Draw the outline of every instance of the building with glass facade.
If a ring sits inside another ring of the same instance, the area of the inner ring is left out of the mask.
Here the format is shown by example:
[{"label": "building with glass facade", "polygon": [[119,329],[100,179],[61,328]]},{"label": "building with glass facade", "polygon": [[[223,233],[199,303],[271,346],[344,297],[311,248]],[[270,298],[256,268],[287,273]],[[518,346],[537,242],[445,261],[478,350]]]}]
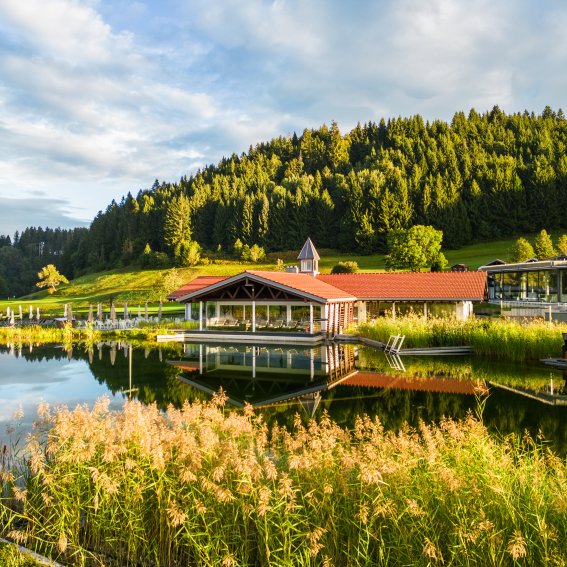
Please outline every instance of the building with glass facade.
[{"label": "building with glass facade", "polygon": [[550,260],[540,261],[533,259],[519,263],[507,263],[497,260],[480,267],[479,270],[487,273],[488,296],[490,301],[527,301],[551,303],[560,303],[567,302],[567,257],[561,256]]}]

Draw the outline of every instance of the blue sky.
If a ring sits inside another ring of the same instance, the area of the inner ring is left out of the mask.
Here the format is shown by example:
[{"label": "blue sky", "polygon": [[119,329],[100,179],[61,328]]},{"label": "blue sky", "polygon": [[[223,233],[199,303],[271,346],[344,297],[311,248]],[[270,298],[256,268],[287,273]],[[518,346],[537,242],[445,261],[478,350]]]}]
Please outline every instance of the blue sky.
[{"label": "blue sky", "polygon": [[286,135],[336,120],[343,132],[370,120],[421,113],[426,119],[450,119],[457,110],[489,110],[496,104],[508,113],[525,109],[540,113],[546,105],[567,110],[567,4],[558,0],[283,0],[167,0],[153,1],[107,0],[0,0],[0,235],[32,225],[69,227],[87,223],[114,198],[151,186],[155,179],[174,181],[204,165],[278,135]]}]

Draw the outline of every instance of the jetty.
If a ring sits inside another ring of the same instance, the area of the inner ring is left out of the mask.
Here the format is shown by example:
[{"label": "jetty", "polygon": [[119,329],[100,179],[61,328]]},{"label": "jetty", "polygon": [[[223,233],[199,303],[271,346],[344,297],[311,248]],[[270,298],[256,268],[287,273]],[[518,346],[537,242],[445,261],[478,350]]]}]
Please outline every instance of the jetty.
[{"label": "jetty", "polygon": [[402,348],[404,335],[394,335],[390,337],[387,343],[355,335],[340,334],[334,337],[334,341],[339,342],[347,342],[360,344],[389,353],[394,353],[401,356],[446,356],[467,355],[474,354],[474,349],[470,346],[421,347],[422,348]]}]

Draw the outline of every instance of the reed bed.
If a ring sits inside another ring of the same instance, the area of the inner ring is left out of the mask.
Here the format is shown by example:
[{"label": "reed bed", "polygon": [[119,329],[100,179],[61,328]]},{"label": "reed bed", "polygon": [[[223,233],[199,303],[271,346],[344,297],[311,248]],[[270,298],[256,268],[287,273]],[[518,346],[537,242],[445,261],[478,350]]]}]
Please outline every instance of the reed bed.
[{"label": "reed bed", "polygon": [[75,328],[65,324],[62,328],[44,327],[37,325],[22,327],[0,327],[0,344],[44,343],[88,343],[105,339],[146,340],[155,340],[158,334],[164,334],[174,329],[195,327],[195,322],[171,322],[163,321],[158,324],[144,324],[137,328],[122,330],[118,329],[112,330],[98,330],[88,325],[82,328]]},{"label": "reed bed", "polygon": [[131,400],[120,412],[109,412],[107,399],[99,400],[92,410],[39,407],[40,422],[23,451],[27,459],[3,464],[0,518],[5,536],[61,561],[78,565],[249,566],[492,565],[565,565],[567,556],[567,463],[528,438],[494,438],[473,415],[460,422],[445,420],[439,424],[387,433],[378,420],[360,416],[352,430],[343,429],[326,417],[305,424],[297,417],[293,428],[270,427],[249,408],[241,413],[224,411],[222,393],[212,403],[193,403],[164,413]]},{"label": "reed bed", "polygon": [[386,343],[389,336],[399,334],[406,335],[404,347],[424,347],[468,345],[474,347],[475,351],[479,355],[516,361],[535,360],[546,357],[557,357],[561,356],[562,333],[567,331],[567,324],[552,324],[539,320],[517,322],[505,319],[481,319],[471,318],[465,321],[443,318],[425,320],[417,315],[400,318],[381,318],[351,328],[349,332]]}]

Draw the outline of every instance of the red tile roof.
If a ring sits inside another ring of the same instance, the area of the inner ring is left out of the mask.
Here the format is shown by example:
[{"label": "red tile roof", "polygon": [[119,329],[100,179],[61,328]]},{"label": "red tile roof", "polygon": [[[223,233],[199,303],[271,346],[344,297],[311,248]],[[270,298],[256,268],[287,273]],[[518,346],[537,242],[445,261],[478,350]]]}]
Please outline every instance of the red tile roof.
[{"label": "red tile roof", "polygon": [[324,281],[307,274],[303,274],[282,272],[258,271],[247,271],[246,273],[275,283],[328,301],[345,299],[352,300],[357,298],[345,290],[329,284]]},{"label": "red tile roof", "polygon": [[486,278],[483,272],[473,271],[469,272],[398,272],[343,274],[319,274],[316,279],[341,289],[360,299],[401,300],[481,300],[485,298]]},{"label": "red tile roof", "polygon": [[459,380],[448,378],[431,378],[417,377],[413,378],[369,372],[360,371],[341,382],[341,385],[382,388],[388,388],[417,391],[427,391],[460,394],[470,395],[479,393],[488,394],[488,387],[481,381],[463,380]]},{"label": "red tile roof", "polygon": [[484,300],[487,276],[485,272],[400,272],[321,275],[314,277],[307,274],[250,270],[236,276],[199,276],[168,295],[168,299],[175,300],[227,280],[249,275],[260,279],[325,301],[363,299],[410,301],[437,300],[445,301],[468,300]]},{"label": "red tile roof", "polygon": [[227,276],[200,276],[185,284],[180,288],[170,293],[166,298],[170,300],[174,300],[219,282],[227,278]]}]

